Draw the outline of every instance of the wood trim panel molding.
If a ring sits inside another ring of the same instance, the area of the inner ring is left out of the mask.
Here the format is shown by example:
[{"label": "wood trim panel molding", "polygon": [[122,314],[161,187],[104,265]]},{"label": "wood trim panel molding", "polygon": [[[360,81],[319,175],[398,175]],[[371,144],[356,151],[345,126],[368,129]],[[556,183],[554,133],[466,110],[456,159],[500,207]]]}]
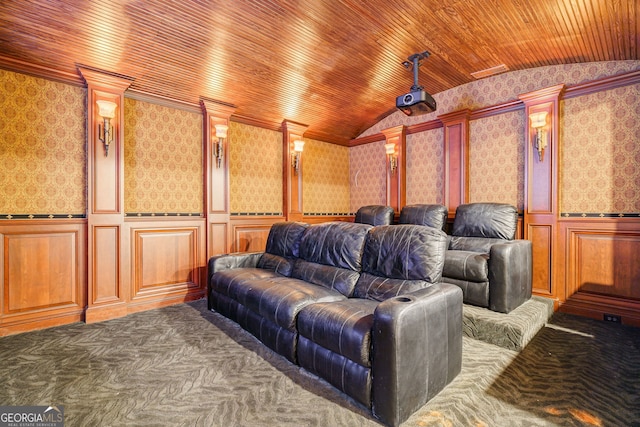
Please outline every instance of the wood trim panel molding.
[{"label": "wood trim panel molding", "polygon": [[0,275],[2,282],[2,289],[0,311],[0,336],[33,329],[59,325],[84,319],[84,310],[87,301],[86,282],[86,222],[27,220],[29,221],[12,221],[0,224],[0,235],[2,242],[0,249]]},{"label": "wood trim panel molding", "polygon": [[202,238],[201,233],[201,227],[193,226],[189,227],[143,228],[131,227],[131,234],[132,276],[131,300],[134,304],[138,300],[152,297],[163,296],[174,293],[187,293],[193,290],[199,290],[203,289],[199,270],[202,266],[200,254],[199,242]]},{"label": "wood trim panel molding", "polygon": [[637,255],[640,251],[640,219],[608,219],[582,219],[560,220],[559,223],[565,246],[566,269],[564,276],[565,299],[560,306],[561,311],[602,320],[605,314],[619,315],[622,323],[640,327],[640,265],[637,261]]},{"label": "wood trim panel molding", "polygon": [[258,218],[253,217],[249,218],[232,218],[231,225],[233,238],[232,247],[232,252],[249,252],[264,251],[266,247],[267,238],[272,225],[278,222],[285,221],[284,217],[268,217]]}]

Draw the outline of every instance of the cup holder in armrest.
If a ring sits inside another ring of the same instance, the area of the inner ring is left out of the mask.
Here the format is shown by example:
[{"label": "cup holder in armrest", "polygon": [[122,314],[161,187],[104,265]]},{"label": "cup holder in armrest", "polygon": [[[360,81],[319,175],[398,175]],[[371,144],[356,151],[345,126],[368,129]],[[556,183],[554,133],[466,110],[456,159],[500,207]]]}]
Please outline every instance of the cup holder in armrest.
[{"label": "cup holder in armrest", "polygon": [[400,302],[412,302],[413,300],[413,298],[411,298],[404,296],[397,296],[399,297],[395,297],[394,300]]}]

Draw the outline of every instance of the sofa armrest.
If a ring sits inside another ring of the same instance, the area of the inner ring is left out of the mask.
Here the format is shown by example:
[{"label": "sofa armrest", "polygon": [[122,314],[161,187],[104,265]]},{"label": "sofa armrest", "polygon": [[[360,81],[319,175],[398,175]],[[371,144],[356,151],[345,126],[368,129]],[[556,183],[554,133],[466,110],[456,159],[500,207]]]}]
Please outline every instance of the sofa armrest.
[{"label": "sofa armrest", "polygon": [[246,252],[244,253],[233,253],[214,256],[209,259],[208,266],[208,275],[209,279],[215,272],[237,268],[253,268],[257,267],[259,260],[264,252]]},{"label": "sofa armrest", "polygon": [[491,246],[489,262],[489,308],[493,311],[508,313],[530,298],[532,293],[532,243],[528,240],[514,240]]},{"label": "sofa armrest", "polygon": [[395,426],[401,423],[445,387],[461,371],[462,357],[462,304],[463,296],[460,288],[452,284],[439,283],[426,288],[380,302],[375,311],[372,338],[372,375],[373,379],[372,392],[373,397],[372,410],[374,415],[388,425]]}]

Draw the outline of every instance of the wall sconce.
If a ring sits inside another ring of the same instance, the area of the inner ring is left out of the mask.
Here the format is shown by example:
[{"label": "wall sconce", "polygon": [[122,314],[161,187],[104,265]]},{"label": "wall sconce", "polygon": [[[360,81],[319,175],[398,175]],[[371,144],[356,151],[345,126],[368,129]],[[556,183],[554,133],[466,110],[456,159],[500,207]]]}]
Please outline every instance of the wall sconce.
[{"label": "wall sconce", "polygon": [[397,157],[395,153],[395,144],[393,143],[387,143],[389,144],[385,144],[385,150],[388,157],[389,162],[389,166],[391,174],[394,174],[397,168]]},{"label": "wall sconce", "polygon": [[228,137],[227,136],[228,126],[224,124],[214,124],[215,130],[215,136],[219,139],[214,147],[214,156],[217,162],[217,168],[220,168],[222,163],[224,151],[223,146],[224,139]]},{"label": "wall sconce", "polygon": [[294,148],[292,160],[292,166],[294,170],[294,174],[296,175],[298,174],[301,162],[301,158],[305,142],[302,140],[294,140]]},{"label": "wall sconce", "polygon": [[545,129],[546,123],[547,111],[540,111],[542,112],[531,113],[529,117],[531,121],[531,125],[536,131],[534,143],[534,147],[538,150],[539,160],[541,162],[543,161],[544,151],[547,146],[547,141]]},{"label": "wall sconce", "polygon": [[113,142],[114,136],[114,129],[110,122],[115,116],[115,112],[117,105],[115,102],[104,100],[98,100],[96,102],[98,106],[98,114],[103,120],[103,124],[98,123],[98,139],[103,143],[105,150],[105,157],[108,156],[109,145]]}]

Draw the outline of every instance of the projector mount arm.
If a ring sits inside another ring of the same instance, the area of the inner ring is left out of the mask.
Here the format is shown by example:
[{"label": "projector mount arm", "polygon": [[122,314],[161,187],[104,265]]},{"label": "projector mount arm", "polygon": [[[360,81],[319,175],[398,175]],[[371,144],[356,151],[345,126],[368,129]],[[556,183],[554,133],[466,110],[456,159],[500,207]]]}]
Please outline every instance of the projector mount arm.
[{"label": "projector mount arm", "polygon": [[422,63],[420,61],[429,57],[430,55],[429,51],[425,51],[421,53],[416,53],[408,57],[402,64],[405,68],[413,70],[413,86],[411,87],[411,91],[418,91],[424,88],[418,84],[418,69]]}]

